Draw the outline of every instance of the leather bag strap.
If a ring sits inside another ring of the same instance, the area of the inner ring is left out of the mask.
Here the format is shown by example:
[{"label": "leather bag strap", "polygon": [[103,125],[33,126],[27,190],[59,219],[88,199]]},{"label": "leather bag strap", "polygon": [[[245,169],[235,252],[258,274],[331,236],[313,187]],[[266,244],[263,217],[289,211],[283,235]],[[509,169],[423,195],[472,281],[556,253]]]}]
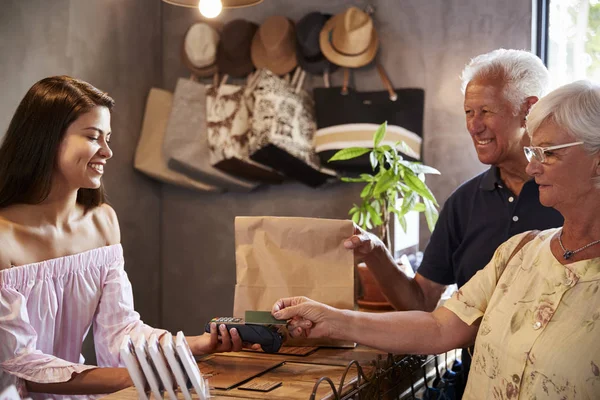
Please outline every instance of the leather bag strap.
[{"label": "leather bag strap", "polygon": [[529,232],[528,233],[519,243],[510,256],[507,261],[507,264],[511,261],[514,256],[528,243],[537,237],[540,231],[538,230],[534,230]]},{"label": "leather bag strap", "polygon": [[[382,65],[378,62],[376,62],[376,67],[378,71],[379,75],[384,87],[388,91],[390,100],[392,101],[396,101],[398,97],[385,70]],[[341,91],[341,94],[344,95],[348,94],[348,90],[350,75],[350,68],[343,68],[343,83]]]},{"label": "leather bag strap", "polygon": [[396,101],[398,96],[394,90],[392,85],[385,70],[382,65],[378,62],[377,61],[376,66],[384,86],[388,92],[391,101]]}]

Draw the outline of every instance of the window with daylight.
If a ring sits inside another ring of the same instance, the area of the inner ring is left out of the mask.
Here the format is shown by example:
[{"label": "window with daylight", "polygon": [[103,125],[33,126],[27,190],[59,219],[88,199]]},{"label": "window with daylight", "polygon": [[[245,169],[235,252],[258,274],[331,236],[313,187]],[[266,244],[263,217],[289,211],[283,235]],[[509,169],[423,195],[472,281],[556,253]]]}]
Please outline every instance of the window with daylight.
[{"label": "window with daylight", "polygon": [[538,36],[536,49],[538,53],[546,63],[552,77],[552,87],[554,88],[579,79],[587,79],[600,82],[600,0],[537,0],[537,11],[533,18],[537,18]]}]

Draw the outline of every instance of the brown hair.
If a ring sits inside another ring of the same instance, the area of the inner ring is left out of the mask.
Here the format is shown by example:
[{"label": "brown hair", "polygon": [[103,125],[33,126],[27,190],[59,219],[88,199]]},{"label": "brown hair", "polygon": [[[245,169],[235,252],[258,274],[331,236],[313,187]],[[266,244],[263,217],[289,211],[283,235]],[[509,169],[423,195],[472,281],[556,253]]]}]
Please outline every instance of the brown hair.
[{"label": "brown hair", "polygon": [[[79,116],[88,112],[96,106],[102,106],[112,110],[115,101],[105,93],[86,82],[67,76],[55,76],[43,79],[33,85],[22,99],[10,123],[0,150],[0,209],[17,203],[38,204],[47,198],[51,189],[52,178],[57,160],[58,149],[67,129]],[[86,209],[98,206],[104,202],[104,189],[102,184],[98,189],[90,189],[82,188],[78,190],[77,203],[82,204]]]}]

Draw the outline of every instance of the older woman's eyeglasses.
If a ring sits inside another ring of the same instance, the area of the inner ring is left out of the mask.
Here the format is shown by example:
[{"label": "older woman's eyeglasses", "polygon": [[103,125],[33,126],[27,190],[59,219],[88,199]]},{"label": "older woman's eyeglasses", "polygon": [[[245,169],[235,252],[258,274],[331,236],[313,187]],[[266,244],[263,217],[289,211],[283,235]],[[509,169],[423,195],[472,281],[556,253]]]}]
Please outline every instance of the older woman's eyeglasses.
[{"label": "older woman's eyeglasses", "polygon": [[525,146],[523,149],[528,162],[531,162],[534,157],[538,162],[542,163],[546,163],[546,156],[549,155],[548,153],[554,150],[570,147],[583,144],[584,142],[578,141],[580,142],[574,142],[555,146],[545,147]]}]

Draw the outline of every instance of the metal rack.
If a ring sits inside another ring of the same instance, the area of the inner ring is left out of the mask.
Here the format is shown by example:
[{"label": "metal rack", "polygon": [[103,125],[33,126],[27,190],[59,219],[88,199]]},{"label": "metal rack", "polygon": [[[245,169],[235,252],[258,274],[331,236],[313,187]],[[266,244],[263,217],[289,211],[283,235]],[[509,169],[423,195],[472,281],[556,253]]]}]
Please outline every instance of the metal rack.
[{"label": "metal rack", "polygon": [[[329,377],[321,377],[315,384],[309,399],[313,400],[317,399],[317,391],[324,381],[329,386],[332,392],[331,398],[336,400],[359,399],[418,399],[417,394],[424,388],[431,387],[441,376],[440,370],[445,371],[454,361],[457,355],[456,350],[440,355],[421,355],[401,356],[388,354],[387,358],[380,356],[369,365],[371,373],[365,373],[365,369],[356,361],[349,362],[337,387]],[[356,382],[351,385],[347,385],[346,379],[350,376],[354,379],[354,375],[348,374],[352,369],[356,369]]]}]

